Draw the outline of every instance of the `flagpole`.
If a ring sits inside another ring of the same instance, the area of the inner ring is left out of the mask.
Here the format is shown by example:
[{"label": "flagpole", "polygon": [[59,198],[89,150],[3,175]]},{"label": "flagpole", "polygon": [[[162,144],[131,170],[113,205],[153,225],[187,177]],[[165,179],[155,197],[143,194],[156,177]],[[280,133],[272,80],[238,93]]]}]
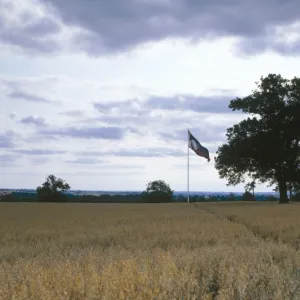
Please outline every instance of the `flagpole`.
[{"label": "flagpole", "polygon": [[188,141],[187,146],[188,146],[187,153],[187,190],[188,192],[187,201],[189,204],[189,129],[187,132],[188,137]]}]

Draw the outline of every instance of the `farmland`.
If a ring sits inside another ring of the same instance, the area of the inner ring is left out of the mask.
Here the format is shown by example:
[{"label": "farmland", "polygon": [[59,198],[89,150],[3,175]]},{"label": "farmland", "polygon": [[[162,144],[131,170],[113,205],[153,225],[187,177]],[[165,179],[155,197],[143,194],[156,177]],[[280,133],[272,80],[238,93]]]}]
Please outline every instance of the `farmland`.
[{"label": "farmland", "polygon": [[153,204],[81,204],[11,203],[0,203],[0,299],[196,299],[300,299],[300,204],[278,205],[274,203],[241,203]]}]

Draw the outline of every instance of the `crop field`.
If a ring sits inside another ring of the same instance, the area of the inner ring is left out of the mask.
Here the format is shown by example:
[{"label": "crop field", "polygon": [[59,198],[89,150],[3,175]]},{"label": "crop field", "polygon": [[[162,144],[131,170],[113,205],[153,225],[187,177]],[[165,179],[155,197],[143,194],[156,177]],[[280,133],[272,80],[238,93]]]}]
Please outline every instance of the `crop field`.
[{"label": "crop field", "polygon": [[44,299],[195,299],[239,300],[243,299],[276,300],[300,300],[300,204],[283,205],[262,203],[132,204],[63,204],[29,203],[0,203],[0,299]]}]

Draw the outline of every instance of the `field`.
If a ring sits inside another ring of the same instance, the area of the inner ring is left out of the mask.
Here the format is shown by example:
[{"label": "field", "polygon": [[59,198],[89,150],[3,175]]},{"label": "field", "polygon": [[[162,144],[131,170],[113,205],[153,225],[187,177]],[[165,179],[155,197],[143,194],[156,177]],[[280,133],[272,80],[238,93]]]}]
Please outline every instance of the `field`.
[{"label": "field", "polygon": [[300,204],[285,205],[256,203],[140,204],[49,204],[27,203],[0,203],[0,299],[52,299],[226,299],[230,300],[241,299],[277,300],[281,299],[300,300]]}]

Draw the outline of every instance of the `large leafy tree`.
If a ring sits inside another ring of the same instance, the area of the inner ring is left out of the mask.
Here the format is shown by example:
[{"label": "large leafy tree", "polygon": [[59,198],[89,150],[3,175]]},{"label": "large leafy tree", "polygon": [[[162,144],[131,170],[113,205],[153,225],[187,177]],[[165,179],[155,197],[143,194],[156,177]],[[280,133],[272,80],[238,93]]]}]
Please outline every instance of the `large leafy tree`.
[{"label": "large leafy tree", "polygon": [[220,177],[228,179],[228,185],[234,185],[245,182],[246,177],[250,177],[252,181],[262,182],[267,182],[275,186],[280,195],[280,203],[288,203],[287,190],[294,190],[299,186],[300,180],[300,78],[295,77],[291,80],[285,79],[280,75],[274,74],[270,74],[265,77],[261,77],[260,81],[256,83],[256,88],[249,96],[242,98],[236,98],[230,102],[229,107],[234,111],[240,111],[249,115],[248,118],[230,128],[227,129],[227,143],[218,148],[215,166],[219,173]]},{"label": "large leafy tree", "polygon": [[161,180],[157,180],[148,183],[146,189],[143,193],[142,195],[145,202],[172,202],[173,194],[173,192],[170,187],[165,181]]},{"label": "large leafy tree", "polygon": [[37,194],[39,201],[46,202],[57,202],[65,200],[65,192],[69,190],[70,188],[69,184],[64,181],[64,180],[53,175],[49,175],[46,179],[46,180],[41,186],[37,187]]}]

